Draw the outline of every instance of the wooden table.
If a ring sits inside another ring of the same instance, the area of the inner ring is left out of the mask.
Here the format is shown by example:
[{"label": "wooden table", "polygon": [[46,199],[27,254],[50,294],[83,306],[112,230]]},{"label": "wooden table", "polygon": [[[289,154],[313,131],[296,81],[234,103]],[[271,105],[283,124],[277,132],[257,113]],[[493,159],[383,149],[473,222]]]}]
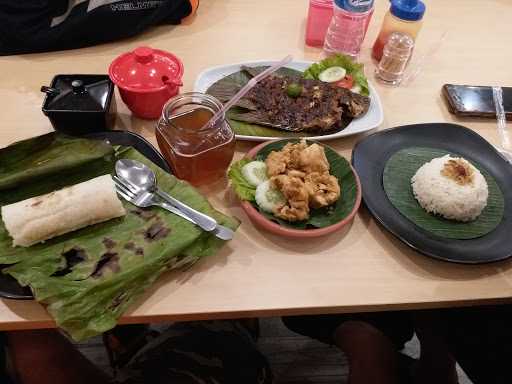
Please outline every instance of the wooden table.
[{"label": "wooden table", "polygon": [[[207,192],[216,207],[241,219],[243,223],[235,238],[218,253],[185,272],[166,274],[121,320],[125,323],[283,315],[426,308],[509,301],[512,296],[512,261],[483,266],[464,266],[437,261],[414,252],[380,227],[365,209],[361,209],[350,228],[321,239],[302,241],[284,239],[262,232],[253,226],[232,196],[223,186]],[[119,54],[144,44],[168,50],[180,56],[185,64],[184,91],[190,90],[199,72],[207,67],[248,60],[278,59],[291,52],[296,59],[318,60],[322,51],[303,45],[307,0],[203,0],[196,18],[178,27],[159,27],[132,39],[80,50],[0,58],[0,98],[3,107],[0,122],[0,146],[50,131],[50,123],[41,111],[43,95],[38,90],[57,73],[106,73],[110,61]],[[426,54],[424,68],[416,80],[406,87],[390,88],[376,84],[384,106],[385,120],[381,129],[410,123],[449,121],[459,122],[475,130],[492,143],[498,143],[494,120],[458,120],[449,114],[439,93],[444,82],[461,83],[512,85],[512,53],[509,48],[509,22],[512,6],[508,0],[430,0],[424,26],[417,43],[414,61]],[[25,329],[52,326],[52,322],[42,307],[35,302],[0,300],[0,329]],[[379,0],[361,55],[370,79],[375,68],[368,51],[378,32],[388,2]],[[119,109],[118,128],[135,131],[154,141],[154,122],[134,119],[117,96]],[[355,142],[361,137],[351,137],[331,142],[332,146],[349,159]],[[240,142],[237,148],[239,157],[253,144]],[[446,31],[446,37],[438,49],[434,49]]]}]

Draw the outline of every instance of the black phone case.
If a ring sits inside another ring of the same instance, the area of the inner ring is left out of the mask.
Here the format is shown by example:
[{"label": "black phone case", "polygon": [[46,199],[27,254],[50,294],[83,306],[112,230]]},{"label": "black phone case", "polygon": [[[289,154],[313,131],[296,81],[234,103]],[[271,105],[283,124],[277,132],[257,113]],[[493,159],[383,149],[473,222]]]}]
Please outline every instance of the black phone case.
[{"label": "black phone case", "polygon": [[[449,112],[458,116],[467,117],[496,118],[496,112],[476,111],[467,111],[463,110],[461,105],[457,102],[457,98],[455,94],[451,90],[451,86],[454,84],[444,84],[442,88],[442,93],[447,103],[448,108]],[[506,120],[512,120],[512,112],[506,112]]]}]

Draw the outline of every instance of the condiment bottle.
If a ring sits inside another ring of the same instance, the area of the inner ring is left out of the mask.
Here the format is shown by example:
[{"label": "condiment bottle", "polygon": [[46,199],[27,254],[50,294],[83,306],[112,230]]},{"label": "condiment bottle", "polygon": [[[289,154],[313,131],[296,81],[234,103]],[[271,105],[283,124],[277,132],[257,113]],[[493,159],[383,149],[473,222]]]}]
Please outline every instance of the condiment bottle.
[{"label": "condiment bottle", "polygon": [[306,36],[305,40],[307,45],[315,47],[323,47],[325,36],[333,15],[333,0],[310,0],[309,5],[308,15],[306,29]]},{"label": "condiment bottle", "polygon": [[325,37],[324,47],[324,51],[327,56],[337,53],[345,54],[355,58],[359,55],[360,50],[374,10],[374,0],[334,0],[334,9],[333,16]]},{"label": "condiment bottle", "polygon": [[391,6],[388,12],[386,13],[381,30],[373,46],[372,53],[372,57],[378,61],[381,59],[383,52],[383,48],[386,43],[388,38],[392,32],[402,32],[407,34],[415,40],[422,26],[422,21],[426,8],[424,3],[420,0],[391,0]]},{"label": "condiment bottle", "polygon": [[376,71],[376,75],[378,79],[388,84],[395,85],[399,84],[401,81],[407,65],[411,56],[414,45],[414,41],[411,36],[400,32],[393,32],[389,37],[387,42],[383,49],[383,54]]},{"label": "condiment bottle", "polygon": [[222,109],[222,103],[211,95],[194,92],[178,95],[167,102],[163,109],[162,116],[157,125],[155,133],[159,147],[177,177],[188,181],[197,186],[214,182],[224,177],[233,157],[235,148],[235,136],[233,131],[224,116],[211,126],[206,124],[216,112]]}]

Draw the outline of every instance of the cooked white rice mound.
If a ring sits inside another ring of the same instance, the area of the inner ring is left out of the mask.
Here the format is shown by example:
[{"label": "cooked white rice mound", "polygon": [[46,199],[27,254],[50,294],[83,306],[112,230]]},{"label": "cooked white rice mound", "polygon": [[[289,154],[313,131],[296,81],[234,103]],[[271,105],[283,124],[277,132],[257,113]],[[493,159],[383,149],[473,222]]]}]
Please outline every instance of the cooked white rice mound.
[{"label": "cooked white rice mound", "polygon": [[[462,158],[451,157],[450,154],[439,158],[435,158],[421,166],[411,180],[412,188],[415,197],[423,209],[433,214],[437,214],[449,219],[465,222],[471,221],[476,219],[487,205],[488,193],[488,186],[486,181],[482,174],[471,164]],[[472,169],[472,180],[469,184],[462,185],[453,179],[443,174],[443,170],[448,160],[463,161]]]}]

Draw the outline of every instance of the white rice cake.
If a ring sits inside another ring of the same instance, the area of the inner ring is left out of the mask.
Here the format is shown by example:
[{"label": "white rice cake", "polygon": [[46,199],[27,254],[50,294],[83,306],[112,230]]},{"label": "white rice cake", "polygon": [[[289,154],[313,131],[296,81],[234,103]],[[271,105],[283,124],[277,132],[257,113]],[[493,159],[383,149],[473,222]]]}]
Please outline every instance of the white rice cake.
[{"label": "white rice cake", "polygon": [[1,215],[6,228],[9,234],[13,239],[13,246],[29,246],[84,227],[126,215],[126,211],[117,195],[114,182],[111,176],[107,174],[63,189],[1,207]]}]

